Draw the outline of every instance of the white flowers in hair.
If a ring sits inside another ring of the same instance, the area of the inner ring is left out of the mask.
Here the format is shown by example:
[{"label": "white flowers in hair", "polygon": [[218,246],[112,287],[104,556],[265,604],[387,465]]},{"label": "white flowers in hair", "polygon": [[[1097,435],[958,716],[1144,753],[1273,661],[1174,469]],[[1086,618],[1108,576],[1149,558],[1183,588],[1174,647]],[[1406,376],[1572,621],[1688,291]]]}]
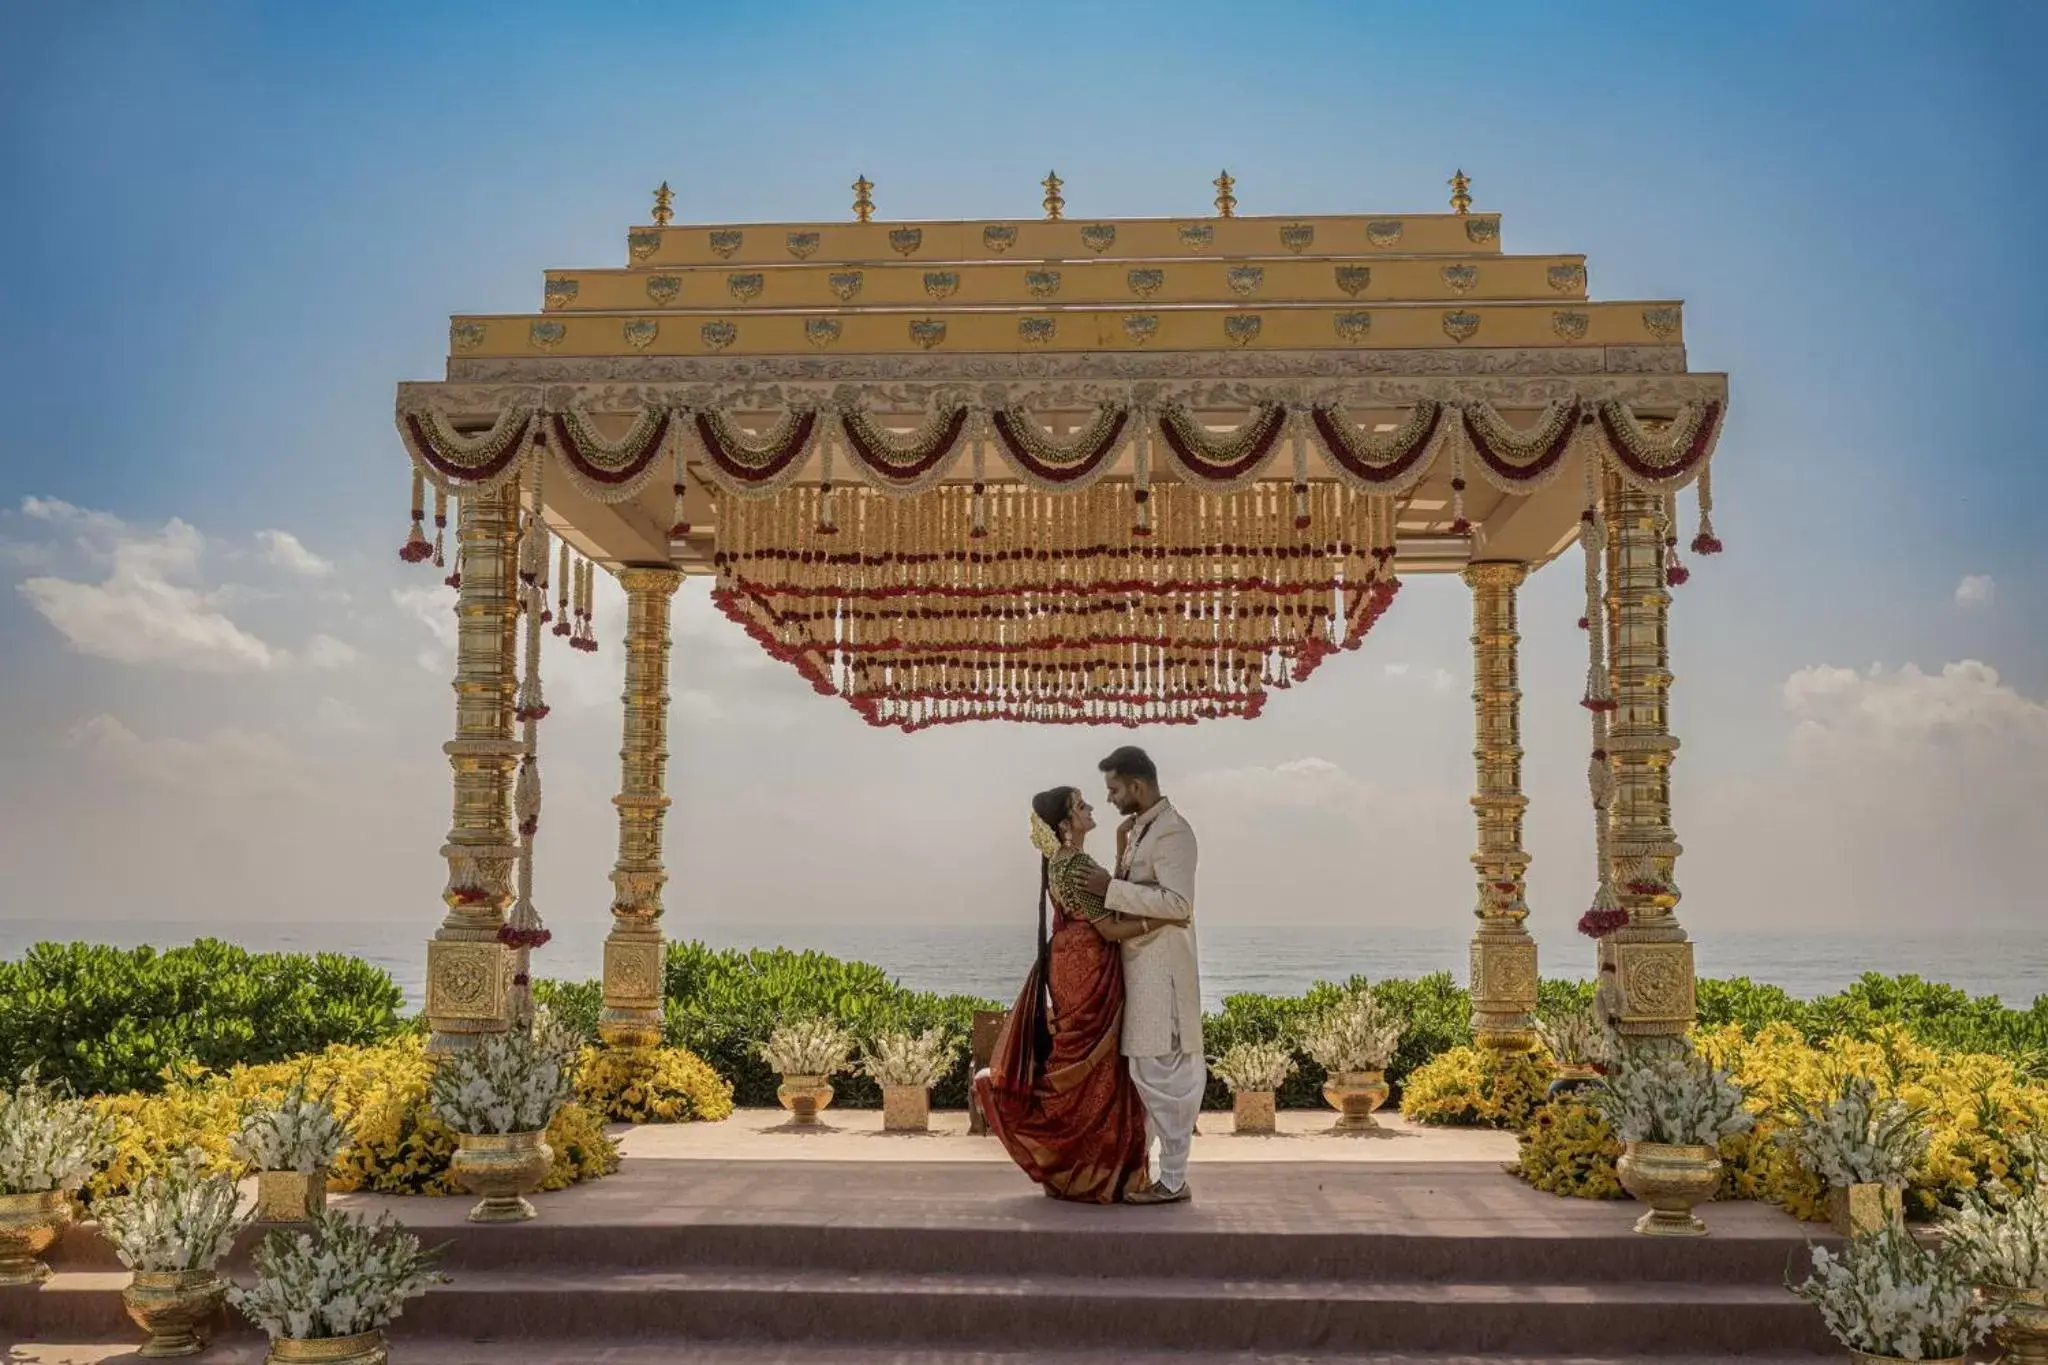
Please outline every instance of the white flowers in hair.
[{"label": "white flowers in hair", "polygon": [[781,1076],[829,1076],[846,1069],[854,1051],[855,1041],[850,1034],[827,1020],[813,1019],[775,1027],[766,1043],[759,1046],[758,1051],[765,1063]]},{"label": "white flowers in hair", "polygon": [[1996,1289],[2048,1292],[2048,1184],[2035,1181],[2015,1197],[1996,1187],[1964,1194],[1960,1208],[1945,1213],[1939,1223],[1946,1245],[1954,1251],[1972,1282]]},{"label": "white flowers in hair", "polygon": [[429,1097],[436,1116],[458,1133],[503,1134],[544,1130],[571,1096],[582,1040],[539,1010],[530,1029],[513,1029],[445,1059],[435,1069]]},{"label": "white flowers in hair", "polygon": [[935,1028],[919,1034],[897,1031],[881,1033],[866,1046],[861,1063],[861,1070],[879,1085],[924,1087],[933,1084],[951,1069],[958,1052],[957,1044],[944,1030]]},{"label": "white flowers in hair", "polygon": [[111,1119],[92,1104],[65,1096],[39,1083],[32,1067],[12,1093],[0,1093],[0,1194],[25,1194],[78,1189],[114,1151]]},{"label": "white flowers in hair", "polygon": [[434,1252],[422,1251],[418,1240],[385,1214],[370,1224],[337,1210],[320,1214],[310,1232],[274,1231],[253,1256],[257,1279],[253,1287],[230,1286],[228,1297],[233,1306],[272,1337],[304,1340],[350,1336],[382,1328],[400,1315],[405,1302],[448,1278],[431,1269]]},{"label": "white flowers in hair", "polygon": [[1924,1114],[1896,1098],[1880,1101],[1875,1083],[1858,1076],[1847,1081],[1835,1100],[1821,1107],[1798,1106],[1798,1124],[1785,1135],[1801,1166],[1833,1188],[1844,1189],[1856,1184],[1877,1184],[1903,1190],[1931,1141]]},{"label": "white flowers in hair", "polygon": [[349,1143],[348,1128],[331,1105],[332,1085],[319,1096],[309,1096],[307,1077],[301,1076],[278,1103],[253,1107],[244,1116],[232,1144],[237,1155],[262,1171],[291,1171],[310,1175],[327,1170]]},{"label": "white flowers in hair", "polygon": [[1721,1139],[1747,1131],[1755,1123],[1742,1089],[1727,1075],[1696,1054],[1667,1052],[1646,1046],[1621,1048],[1618,1070],[1589,1098],[1624,1142],[1715,1147]]},{"label": "white flowers in hair", "polygon": [[231,1248],[236,1234],[245,1220],[237,1216],[238,1194],[236,1177],[228,1173],[206,1174],[204,1153],[189,1149],[164,1173],[143,1177],[130,1194],[105,1199],[94,1206],[102,1231],[123,1265],[140,1272],[170,1272],[212,1270]]},{"label": "white flowers in hair", "polygon": [[1867,1354],[1911,1360],[1960,1358],[2001,1321],[2000,1315],[1978,1303],[1968,1274],[1952,1252],[1922,1247],[1908,1232],[1890,1227],[1856,1239],[1842,1255],[1818,1247],[1812,1250],[1813,1271],[1809,1280],[1791,1287],[1798,1296],[1818,1306],[1829,1333],[1845,1348]]},{"label": "white flowers in hair", "polygon": [[1371,989],[1351,992],[1312,1021],[1302,1036],[1303,1051],[1332,1073],[1382,1070],[1390,1063],[1403,1032],[1403,1024]]},{"label": "white flowers in hair", "polygon": [[1297,1064],[1289,1048],[1280,1042],[1251,1042],[1233,1045],[1211,1063],[1210,1070],[1223,1081],[1233,1093],[1260,1093],[1276,1091],[1294,1072]]}]

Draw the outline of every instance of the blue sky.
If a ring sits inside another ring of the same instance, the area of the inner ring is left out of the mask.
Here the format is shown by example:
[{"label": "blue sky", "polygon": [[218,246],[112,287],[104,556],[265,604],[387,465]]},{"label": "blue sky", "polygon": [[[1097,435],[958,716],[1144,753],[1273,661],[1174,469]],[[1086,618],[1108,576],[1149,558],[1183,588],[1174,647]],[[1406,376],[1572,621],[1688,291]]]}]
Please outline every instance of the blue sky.
[{"label": "blue sky", "polygon": [[[0,876],[31,900],[76,893],[141,914],[250,903],[250,888],[343,843],[377,855],[280,913],[430,919],[447,790],[437,749],[448,727],[429,593],[395,564],[406,472],[388,420],[394,382],[439,373],[449,313],[533,309],[544,268],[614,264],[662,178],[686,221],[839,220],[863,171],[886,218],[1031,214],[1052,166],[1077,214],[1199,213],[1227,165],[1246,212],[1429,212],[1460,165],[1513,252],[1584,251],[1596,298],[1683,297],[1692,366],[1729,372],[1734,401],[1716,470],[1717,519],[1731,552],[1694,574],[1673,619],[1688,916],[1771,920],[1792,885],[1812,915],[1906,920],[1944,887],[1987,922],[2017,919],[2048,731],[2048,452],[2033,408],[2048,362],[2040,243],[2048,121],[2035,69],[2048,12],[2031,4],[1339,4],[112,6],[79,3],[8,16],[26,62],[0,91],[0,166],[8,186],[0,331],[0,813]],[[830,915],[991,916],[1013,873],[1008,797],[1037,788],[1048,751],[1085,774],[1098,739],[982,731],[910,741],[875,735],[755,662],[689,597],[680,608],[676,845],[693,860],[691,902]],[[1469,903],[1469,726],[1463,588],[1428,582],[1403,599],[1369,648],[1250,724],[1160,739],[1162,757],[1264,852],[1218,852],[1220,917],[1278,890],[1304,918],[1462,916]],[[1583,906],[1587,852],[1572,573],[1546,572],[1525,594],[1538,926],[1559,934]],[[617,651],[592,659],[551,768],[564,842],[542,879],[559,901],[602,908]],[[858,874],[904,840],[962,851],[957,895],[816,884],[763,863],[819,809],[841,813],[832,855]],[[176,877],[79,865],[89,825],[114,813]],[[106,639],[148,612],[199,614],[155,647]],[[1389,849],[1369,888],[1331,847],[1361,829]],[[1840,865],[1896,824],[1911,868]]]}]

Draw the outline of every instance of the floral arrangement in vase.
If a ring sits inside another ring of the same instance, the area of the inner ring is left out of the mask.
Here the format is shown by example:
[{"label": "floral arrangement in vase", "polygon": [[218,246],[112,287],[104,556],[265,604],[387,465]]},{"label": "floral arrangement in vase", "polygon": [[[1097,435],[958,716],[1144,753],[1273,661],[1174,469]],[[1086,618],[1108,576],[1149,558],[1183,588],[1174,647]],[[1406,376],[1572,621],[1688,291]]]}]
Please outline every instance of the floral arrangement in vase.
[{"label": "floral arrangement in vase", "polygon": [[219,1311],[226,1289],[215,1268],[231,1248],[245,1220],[239,1215],[237,1182],[230,1173],[206,1174],[206,1154],[191,1150],[174,1161],[167,1172],[144,1177],[130,1193],[100,1201],[95,1208],[102,1231],[122,1263],[135,1273],[122,1298],[132,1319],[152,1336],[139,1354],[152,1358],[194,1354],[204,1347],[199,1328]]},{"label": "floral arrangement in vase", "polygon": [[325,1207],[326,1173],[350,1141],[348,1128],[331,1103],[334,1085],[317,1096],[309,1093],[307,1078],[302,1075],[279,1101],[248,1109],[231,1143],[236,1155],[258,1170],[257,1217],[263,1221],[294,1222],[313,1216]]},{"label": "floral arrangement in vase", "polygon": [[39,1084],[32,1067],[13,1092],[0,1093],[0,1286],[39,1283],[52,1273],[40,1258],[73,1216],[73,1194],[114,1151],[112,1120],[94,1106]]},{"label": "floral arrangement in vase", "polygon": [[1794,1103],[1793,1125],[1779,1136],[1790,1145],[1799,1164],[1827,1186],[1835,1230],[1845,1236],[1870,1231],[1885,1223],[1904,1225],[1903,1192],[1928,1150],[1931,1137],[1924,1112],[1896,1099],[1880,1099],[1876,1084],[1864,1077],[1850,1077],[1840,1088],[1835,1099],[1825,1104]]},{"label": "floral arrangement in vase", "polygon": [[1611,1031],[1596,1010],[1590,1007],[1537,1018],[1535,1022],[1538,1038],[1557,1065],[1559,1074],[1549,1089],[1552,1096],[1586,1086],[1613,1067],[1615,1050]]},{"label": "floral arrangement in vase", "polygon": [[428,1093],[433,1113],[456,1133],[457,1148],[449,1169],[465,1188],[481,1197],[468,1216],[476,1222],[522,1221],[536,1216],[525,1196],[537,1190],[552,1166],[554,1153],[542,1134],[572,1095],[582,1039],[540,1009],[530,1025],[492,1036],[439,1062]]},{"label": "floral arrangement in vase", "polygon": [[861,1071],[877,1083],[883,1091],[885,1131],[927,1131],[929,1127],[929,1087],[952,1069],[960,1049],[946,1030],[933,1028],[916,1035],[905,1031],[881,1032],[866,1044],[859,1064]]},{"label": "floral arrangement in vase", "polygon": [[1232,1092],[1235,1130],[1240,1133],[1263,1134],[1276,1132],[1277,1122],[1275,1093],[1298,1068],[1290,1047],[1280,1042],[1242,1042],[1234,1045],[1212,1061],[1210,1069]]},{"label": "floral arrangement in vase", "polygon": [[1692,1210],[1713,1196],[1720,1178],[1719,1141],[1748,1131],[1755,1123],[1743,1090],[1723,1071],[1681,1046],[1660,1040],[1620,1048],[1616,1068],[1589,1100],[1627,1147],[1617,1166],[1622,1188],[1651,1209],[1636,1222],[1637,1233],[1665,1236],[1699,1236],[1708,1231]]},{"label": "floral arrangement in vase", "polygon": [[1846,1349],[1864,1356],[1927,1361],[1959,1361],[2001,1320],[1996,1312],[1978,1301],[1964,1265],[1952,1249],[1924,1247],[1903,1229],[1887,1227],[1854,1239],[1843,1254],[1816,1247],[1811,1252],[1813,1271],[1805,1282],[1788,1286],[1801,1298],[1818,1306],[1829,1334]]},{"label": "floral arrangement in vase", "polygon": [[833,1096],[828,1077],[848,1068],[856,1046],[853,1036],[826,1019],[810,1019],[774,1027],[768,1040],[759,1046],[759,1055],[783,1079],[777,1097],[798,1125],[816,1124],[819,1112],[830,1104]]},{"label": "floral arrangement in vase", "polygon": [[332,1210],[315,1217],[309,1232],[273,1231],[254,1254],[255,1284],[227,1290],[231,1304],[272,1339],[271,1360],[317,1359],[325,1362],[384,1361],[382,1329],[400,1316],[405,1303],[448,1279],[433,1269],[434,1252],[422,1250],[419,1241],[386,1214],[371,1222]]},{"label": "floral arrangement in vase", "polygon": [[1945,1248],[1953,1252],[1966,1275],[1992,1307],[2005,1315],[1997,1334],[2008,1360],[2015,1363],[2048,1359],[2048,1181],[2035,1164],[2036,1178],[2016,1196],[1998,1187],[1964,1193],[1960,1207],[1945,1213],[1939,1222]]},{"label": "floral arrangement in vase", "polygon": [[1383,1073],[1394,1054],[1404,1030],[1403,1022],[1368,988],[1349,993],[1309,1023],[1301,1038],[1303,1050],[1330,1074],[1322,1090],[1326,1101],[1341,1114],[1335,1132],[1358,1133],[1377,1128],[1371,1114],[1383,1104],[1390,1092]]}]

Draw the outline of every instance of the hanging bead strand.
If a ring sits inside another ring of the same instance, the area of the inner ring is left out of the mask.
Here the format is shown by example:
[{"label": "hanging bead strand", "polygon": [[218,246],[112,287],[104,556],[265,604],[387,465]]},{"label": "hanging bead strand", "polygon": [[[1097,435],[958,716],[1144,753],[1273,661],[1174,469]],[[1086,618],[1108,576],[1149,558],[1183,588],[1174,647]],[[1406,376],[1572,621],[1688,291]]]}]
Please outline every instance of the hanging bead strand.
[{"label": "hanging bead strand", "polygon": [[412,470],[411,493],[410,529],[398,555],[404,563],[420,563],[432,558],[435,550],[424,534],[423,525],[425,516],[424,501],[425,478],[421,470],[416,463]]}]

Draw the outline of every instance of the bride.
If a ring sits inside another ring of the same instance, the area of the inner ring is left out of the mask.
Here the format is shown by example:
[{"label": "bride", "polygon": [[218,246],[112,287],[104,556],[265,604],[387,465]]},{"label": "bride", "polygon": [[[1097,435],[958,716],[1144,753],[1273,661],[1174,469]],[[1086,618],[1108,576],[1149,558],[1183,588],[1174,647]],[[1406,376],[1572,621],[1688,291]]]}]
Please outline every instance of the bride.
[{"label": "bride", "polygon": [[[1144,1105],[1119,1052],[1125,988],[1119,943],[1157,928],[1152,922],[1109,915],[1100,898],[1082,888],[1085,873],[1100,866],[1083,849],[1087,834],[1096,827],[1091,808],[1076,787],[1058,787],[1033,797],[1032,838],[1042,858],[1038,955],[996,1044],[989,1070],[975,1078],[979,1101],[990,1127],[1019,1166],[1053,1198],[1112,1204],[1147,1180],[1147,1136]],[[1048,905],[1054,922],[1048,935]]]}]

